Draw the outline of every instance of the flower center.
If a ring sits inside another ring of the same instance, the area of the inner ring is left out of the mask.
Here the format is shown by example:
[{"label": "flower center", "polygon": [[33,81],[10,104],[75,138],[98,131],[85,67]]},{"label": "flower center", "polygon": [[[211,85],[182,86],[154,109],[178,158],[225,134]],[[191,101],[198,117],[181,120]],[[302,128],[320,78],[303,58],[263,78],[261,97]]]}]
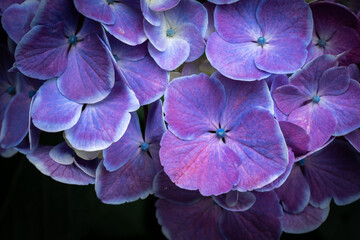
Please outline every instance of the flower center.
[{"label": "flower center", "polygon": [[170,28],[170,29],[167,30],[166,35],[169,37],[173,37],[175,34],[174,30]]},{"label": "flower center", "polygon": [[327,44],[326,40],[321,39],[319,40],[318,41],[317,45],[321,48],[325,48],[326,44]]},{"label": "flower center", "polygon": [[143,142],[140,147],[141,147],[141,150],[146,152],[146,150],[147,152],[149,148],[149,144],[145,142]]},{"label": "flower center", "polygon": [[266,39],[265,38],[261,36],[261,38],[260,36],[257,40],[257,42],[262,48],[266,43]]},{"label": "flower center", "polygon": [[312,99],[313,102],[315,103],[319,103],[320,101],[320,97],[317,95],[315,95]]},{"label": "flower center", "polygon": [[69,44],[73,45],[77,43],[78,40],[76,36],[75,35],[71,35],[71,37],[70,35],[68,40]]},{"label": "flower center", "polygon": [[117,63],[118,60],[119,62],[119,57],[115,54],[113,56]]},{"label": "flower center", "polygon": [[7,90],[6,91],[7,93],[11,95],[15,95],[16,91],[14,87],[13,86],[9,86]]},{"label": "flower center", "polygon": [[115,1],[116,0],[106,0],[108,4],[113,4]]},{"label": "flower center", "polygon": [[32,91],[28,91],[30,92],[28,93],[30,98],[32,98],[35,94],[36,92],[34,90],[30,90]]},{"label": "flower center", "polygon": [[304,166],[305,164],[305,159],[300,159],[302,160],[298,161],[298,163],[300,166]]},{"label": "flower center", "polygon": [[226,133],[224,129],[220,128],[218,130],[217,128],[216,135],[218,138],[224,138]]}]

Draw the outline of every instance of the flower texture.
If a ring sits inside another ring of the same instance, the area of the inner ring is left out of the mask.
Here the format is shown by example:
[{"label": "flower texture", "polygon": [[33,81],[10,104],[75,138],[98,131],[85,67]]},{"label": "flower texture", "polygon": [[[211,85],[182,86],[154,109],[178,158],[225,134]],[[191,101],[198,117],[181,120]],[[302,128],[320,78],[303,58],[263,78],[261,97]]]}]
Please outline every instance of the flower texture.
[{"label": "flower texture", "polygon": [[161,11],[165,11],[170,9],[176,6],[180,1],[181,0],[155,0],[157,1],[149,0],[140,0],[141,9],[144,17],[150,24],[157,26],[161,25]]},{"label": "flower texture", "polygon": [[233,79],[248,81],[269,77],[271,73],[280,74],[293,73],[304,64],[308,54],[306,47],[310,44],[313,26],[311,11],[308,5],[303,0],[291,0],[287,1],[275,0],[243,0],[236,3],[228,5],[218,5],[215,10],[214,17],[214,21],[216,32],[211,35],[208,40],[206,50],[206,54],[211,64],[223,75]]},{"label": "flower texture", "polygon": [[168,124],[168,129],[161,140],[160,159],[166,173],[174,183],[180,187],[191,190],[199,190],[204,196],[224,194],[234,188],[244,191],[260,188],[276,179],[284,172],[288,164],[288,155],[286,145],[278,123],[273,116],[273,106],[267,85],[264,81],[250,83],[233,81],[216,73],[210,78],[204,74],[183,77],[173,80],[166,91],[164,104],[165,120]]}]

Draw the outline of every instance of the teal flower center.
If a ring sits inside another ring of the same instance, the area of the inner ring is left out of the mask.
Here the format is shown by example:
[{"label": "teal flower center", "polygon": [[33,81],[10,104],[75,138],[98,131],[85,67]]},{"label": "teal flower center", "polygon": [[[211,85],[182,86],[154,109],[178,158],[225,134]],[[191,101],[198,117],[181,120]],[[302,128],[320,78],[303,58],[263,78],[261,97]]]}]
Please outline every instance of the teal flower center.
[{"label": "teal flower center", "polygon": [[225,130],[221,128],[219,128],[218,130],[217,128],[216,135],[218,138],[224,138],[226,134]]},{"label": "teal flower center", "polygon": [[320,101],[320,97],[317,95],[315,95],[312,99],[313,102],[315,103],[319,103]]},{"label": "teal flower center", "polygon": [[6,91],[7,93],[11,95],[15,95],[16,91],[15,87],[11,86],[9,86]]},{"label": "teal flower center", "polygon": [[261,36],[261,38],[260,36],[257,40],[257,42],[262,48],[266,43],[266,39],[265,38]]},{"label": "teal flower center", "polygon": [[146,150],[147,152],[149,148],[149,144],[145,142],[143,142],[140,147],[141,147],[141,150],[146,152]]},{"label": "teal flower center", "polygon": [[69,36],[68,40],[69,44],[73,45],[77,43],[78,41],[77,37],[74,35],[70,35],[72,36]]},{"label": "teal flower center", "polygon": [[167,30],[166,35],[169,37],[173,37],[175,34],[174,30],[170,28],[170,29]]},{"label": "teal flower center", "polygon": [[317,45],[321,48],[325,48],[325,47],[327,44],[326,40],[321,39],[319,40],[318,41]]}]

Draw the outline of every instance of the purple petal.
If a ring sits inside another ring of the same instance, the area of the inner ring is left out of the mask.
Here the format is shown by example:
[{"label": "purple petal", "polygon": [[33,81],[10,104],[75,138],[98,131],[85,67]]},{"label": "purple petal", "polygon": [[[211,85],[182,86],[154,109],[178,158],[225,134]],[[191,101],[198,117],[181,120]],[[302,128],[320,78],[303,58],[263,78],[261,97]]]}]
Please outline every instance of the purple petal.
[{"label": "purple petal", "polygon": [[168,74],[165,70],[161,69],[151,57],[148,54],[146,57],[138,61],[133,61],[121,60],[117,62],[120,69],[123,75],[129,84],[129,85],[134,92],[141,105],[148,104],[160,98],[164,93],[168,84]]},{"label": "purple petal", "polygon": [[32,108],[31,116],[35,126],[44,131],[51,132],[57,132],[62,131],[68,129],[72,127],[76,124],[80,117],[81,113],[82,105],[75,102],[71,101],[63,96],[59,91],[56,84],[56,80],[54,79],[46,82],[38,91],[35,98]]},{"label": "purple petal", "polygon": [[320,147],[335,133],[336,125],[336,120],[333,115],[331,111],[326,108],[321,106],[316,103],[311,102],[293,111],[289,116],[288,120],[293,123],[305,129],[310,138],[309,146],[309,150],[312,150],[316,148]]},{"label": "purple petal", "polygon": [[130,120],[130,112],[137,110],[139,106],[139,104],[133,92],[125,85],[121,82],[117,81],[109,96],[102,101],[94,104],[87,105],[82,113],[80,118],[76,125],[70,129],[66,130],[65,133],[68,140],[73,147],[80,150],[89,151],[95,151],[104,149],[108,147],[113,143],[119,140],[125,132]]},{"label": "purple petal", "polygon": [[248,1],[244,0],[235,4],[227,5],[217,6],[214,13],[214,22],[217,32],[221,37],[224,41],[231,43],[243,43],[247,42],[256,41],[258,37],[262,36],[262,32],[256,19],[256,10],[258,6],[261,1],[257,0]]},{"label": "purple petal", "polygon": [[233,149],[242,160],[242,164],[239,168],[241,178],[236,188],[240,191],[247,191],[262,187],[267,184],[273,181],[285,171],[289,161],[286,144],[277,121],[276,121],[271,113],[264,109],[259,107],[255,107],[243,113],[241,117],[237,120],[242,123],[227,132],[226,145]]},{"label": "purple petal", "polygon": [[153,180],[156,174],[152,159],[151,159],[147,153],[142,151],[139,148],[138,154],[133,157],[133,158],[118,169],[112,172],[108,172],[102,164],[100,164],[96,172],[95,190],[99,199],[104,203],[113,204],[120,204],[126,202],[134,201],[140,198],[145,199],[152,191]]},{"label": "purple petal", "polygon": [[161,14],[150,9],[149,6],[149,1],[147,0],[140,0],[140,4],[142,12],[142,13],[144,17],[151,25],[158,26],[161,24]]},{"label": "purple petal", "polygon": [[214,195],[218,195],[230,191],[234,185],[239,181],[239,175],[237,168],[241,162],[237,154],[236,154],[214,134],[210,133],[204,134],[193,140],[187,141],[181,140],[176,137],[168,130],[163,136],[161,143],[160,156],[161,163],[164,167],[164,171],[177,186],[190,190],[195,190],[199,189],[200,193],[205,196]]},{"label": "purple petal", "polygon": [[245,82],[240,82],[229,79],[216,72],[212,77],[220,81],[224,85],[226,96],[226,107],[222,111],[221,126],[227,129],[233,128],[238,122],[236,121],[240,116],[242,112],[255,106],[259,106],[269,110],[272,113],[274,108],[273,102],[271,98],[270,93],[265,81]]},{"label": "purple petal", "polygon": [[319,147],[318,148],[312,149],[308,152],[305,154],[298,156],[296,156],[295,161],[296,162],[298,162],[303,159],[309,156],[310,156],[316,152],[321,150],[322,149],[326,147],[335,140],[335,138],[333,135],[327,142]]},{"label": "purple petal", "polygon": [[110,92],[114,84],[114,69],[110,58],[107,53],[106,48],[98,36],[94,34],[87,36],[84,40],[71,47],[68,56],[68,64],[66,70],[58,79],[58,88],[63,95],[72,100],[81,103],[94,103],[103,100]]},{"label": "purple petal", "polygon": [[121,41],[127,44],[132,46],[137,45],[143,43],[147,39],[144,32],[143,27],[143,18],[142,14],[140,10],[140,6],[137,7],[131,6],[135,4],[139,6],[139,3],[135,3],[131,5],[127,3],[117,2],[111,5],[112,10],[115,17],[115,24],[108,24],[104,25],[105,29],[112,35]]},{"label": "purple petal", "polygon": [[282,232],[280,218],[282,215],[281,207],[274,192],[269,192],[267,193],[256,193],[256,202],[249,210],[241,212],[223,211],[220,221],[220,230],[227,239],[235,240],[236,239],[249,239],[266,240],[279,239]]},{"label": "purple petal", "polygon": [[24,2],[24,0],[2,0],[0,3],[0,15],[2,15],[2,14],[9,6],[13,4],[17,3],[21,4],[20,3]]},{"label": "purple petal", "polygon": [[297,234],[306,233],[314,230],[318,228],[326,219],[329,213],[329,205],[323,209],[314,207],[309,204],[301,213],[295,214],[288,213],[284,212],[284,217],[283,215],[282,221],[283,231],[289,233]]},{"label": "purple petal", "polygon": [[310,203],[316,207],[325,208],[330,202],[331,198],[334,198],[335,203],[338,205],[345,205],[360,199],[360,177],[359,173],[360,165],[360,158],[356,150],[351,147],[348,143],[341,141],[334,141],[327,147],[322,150],[322,151],[310,156],[305,159],[304,172],[305,177],[310,185],[311,195]]},{"label": "purple petal", "polygon": [[139,119],[136,113],[131,113],[131,119],[126,131],[119,141],[116,142],[106,149],[103,152],[104,159],[103,164],[106,169],[111,172],[118,169],[136,156],[141,151],[140,146],[144,142],[139,123]]},{"label": "purple petal", "polygon": [[2,16],[1,22],[4,29],[13,41],[18,44],[22,38],[30,29],[30,23],[34,16],[39,5],[39,0],[29,0],[21,4],[13,4],[8,8],[4,12]]},{"label": "purple petal", "polygon": [[336,57],[329,55],[323,55],[313,60],[305,65],[302,69],[298,71],[289,78],[290,84],[295,86],[302,92],[308,96],[314,96],[318,89],[318,85],[321,77],[324,72],[329,68],[337,66]]},{"label": "purple petal", "polygon": [[63,31],[61,31],[61,24],[59,24],[54,27],[38,26],[33,27],[22,39],[17,47],[15,52],[16,66],[22,73],[30,77],[44,80],[58,76],[66,69],[67,61],[67,50],[69,45]]},{"label": "purple petal", "polygon": [[178,67],[188,59],[190,52],[190,46],[188,42],[184,40],[175,38],[169,40],[168,43],[166,50],[162,52],[157,50],[149,41],[148,46],[148,47],[150,55],[161,68],[168,71],[172,71]]},{"label": "purple petal", "polygon": [[296,214],[302,212],[309,203],[310,199],[310,187],[302,173],[302,171],[299,165],[295,164],[292,169],[290,175],[281,187],[275,190],[275,191],[281,202],[283,207],[286,212]]},{"label": "purple petal", "polygon": [[62,165],[68,165],[73,164],[75,159],[73,155],[74,152],[73,151],[65,142],[62,142],[51,149],[49,153],[50,157],[56,162]]},{"label": "purple petal", "polygon": [[332,114],[335,118],[337,122],[337,125],[335,133],[336,136],[344,135],[360,127],[360,84],[354,80],[351,80],[349,87],[346,92],[340,95],[336,96],[322,96],[320,101],[323,101],[323,106],[327,108]]},{"label": "purple petal", "polygon": [[168,239],[181,240],[196,239],[219,240],[224,239],[219,230],[218,222],[222,212],[221,208],[215,204],[211,198],[204,198],[199,201],[190,205],[181,205],[172,203],[161,199],[156,202],[156,216],[160,225],[162,226],[162,231]]},{"label": "purple petal", "polygon": [[29,130],[29,115],[31,99],[27,94],[20,93],[14,96],[9,103],[4,114],[4,118],[1,129],[0,138],[1,148],[10,148],[14,147],[20,143],[24,139],[27,134]]},{"label": "purple petal", "polygon": [[357,66],[356,64],[352,64],[347,67],[347,68],[349,72],[350,78],[355,80],[359,82],[360,82],[360,70]]},{"label": "purple petal", "polygon": [[119,60],[137,61],[142,59],[148,54],[147,45],[148,44],[144,43],[140,45],[134,46],[130,46],[120,41],[109,34],[107,34],[107,37],[111,47],[111,52],[113,56],[116,55]]},{"label": "purple petal", "polygon": [[15,149],[21,153],[25,155],[32,152],[38,147],[39,143],[40,134],[40,130],[34,126],[34,125],[31,121],[31,119],[29,119],[30,123],[29,131],[27,137],[25,137],[21,143],[17,145]]},{"label": "purple petal", "polygon": [[76,166],[74,164],[70,165],[62,165],[56,162],[50,157],[49,152],[52,147],[50,146],[40,146],[33,152],[27,155],[27,157],[32,164],[34,164],[37,169],[45,175],[49,176],[55,180],[63,183],[81,185],[86,185],[94,183],[94,178],[88,175],[81,170]]},{"label": "purple petal", "polygon": [[216,131],[220,122],[221,112],[225,106],[225,91],[223,86],[220,81],[214,78],[210,78],[202,73],[199,75],[195,75],[178,78],[171,82],[165,94],[164,108],[165,116],[165,120],[169,125],[169,130],[177,136],[185,140],[190,140],[210,131]]},{"label": "purple petal", "polygon": [[167,37],[166,33],[169,28],[172,28],[166,20],[164,16],[163,15],[161,24],[159,26],[155,26],[144,20],[144,30],[146,34],[149,39],[149,41],[154,48],[160,51],[165,51],[169,44],[169,37]]},{"label": "purple petal", "polygon": [[350,77],[346,67],[335,67],[327,70],[323,73],[319,81],[318,91],[318,95],[320,96],[325,95],[339,95],[345,92],[349,87],[350,81]]},{"label": "purple petal", "polygon": [[190,51],[189,56],[186,60],[186,62],[191,62],[199,58],[204,52],[205,48],[205,44],[204,39],[201,34],[200,32],[195,25],[191,24],[186,24],[185,22],[176,32],[176,37],[187,41],[190,47]]},{"label": "purple petal", "polygon": [[359,152],[360,152],[360,130],[358,129],[356,130],[355,130],[346,135],[345,136],[345,137],[354,148]]},{"label": "purple petal", "polygon": [[[210,35],[207,42],[206,54],[211,65],[215,67],[219,72],[225,76],[233,79],[246,81],[250,81],[258,79],[263,79],[271,75],[257,68],[254,62],[255,57],[260,53],[261,49],[256,43],[250,42],[234,44],[229,43],[223,40],[216,32]],[[219,53],[219,49],[221,49],[222,54],[217,54]]]},{"label": "purple petal", "polygon": [[252,207],[256,200],[256,198],[254,194],[250,192],[246,192],[230,191],[230,192],[218,196],[214,196],[212,197],[215,202],[220,206],[225,209],[229,211],[245,211]]},{"label": "purple petal", "polygon": [[285,114],[289,114],[294,110],[302,106],[305,102],[309,100],[310,96],[306,95],[299,90],[299,89],[294,86],[290,85],[285,85],[275,89],[273,93],[273,97],[277,107]]},{"label": "purple petal", "polygon": [[279,124],[282,132],[285,138],[286,144],[293,150],[296,155],[304,154],[305,153],[309,150],[309,146],[310,138],[309,136],[303,128],[297,125],[290,122],[284,121],[279,121]]},{"label": "purple petal", "polygon": [[166,200],[174,203],[185,204],[190,204],[195,202],[199,200],[204,197],[197,191],[191,191],[180,188],[175,185],[169,178],[162,169],[155,177],[154,179],[153,188],[155,196],[161,199],[165,199]]},{"label": "purple petal", "polygon": [[90,176],[95,178],[96,176],[96,171],[98,166],[100,162],[100,161],[98,158],[90,160],[85,160],[78,157],[76,158],[75,159],[74,164],[84,172]]},{"label": "purple petal", "polygon": [[74,0],[74,3],[76,8],[79,12],[85,16],[102,23],[107,24],[114,24],[115,22],[115,18],[114,13],[113,13],[109,3],[106,2],[108,1],[90,0]]},{"label": "purple petal", "polygon": [[149,1],[149,8],[154,11],[163,11],[168,10],[176,6],[180,1],[181,0],[158,0],[156,1]]}]

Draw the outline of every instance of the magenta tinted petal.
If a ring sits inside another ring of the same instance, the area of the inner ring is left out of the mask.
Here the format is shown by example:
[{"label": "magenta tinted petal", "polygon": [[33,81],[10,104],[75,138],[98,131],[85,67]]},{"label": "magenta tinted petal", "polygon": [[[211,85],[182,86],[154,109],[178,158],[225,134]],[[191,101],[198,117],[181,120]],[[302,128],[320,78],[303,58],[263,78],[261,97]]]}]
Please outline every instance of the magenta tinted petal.
[{"label": "magenta tinted petal", "polygon": [[16,66],[22,73],[30,77],[44,80],[58,76],[65,70],[67,63],[67,50],[69,45],[63,31],[61,32],[62,25],[60,23],[54,27],[37,26],[32,28],[22,39],[17,47],[15,52]]},{"label": "magenta tinted petal", "polygon": [[89,176],[73,164],[71,165],[62,165],[56,162],[50,157],[49,152],[52,147],[50,146],[42,146],[37,148],[33,153],[27,154],[27,157],[32,164],[34,164],[37,169],[45,175],[49,176],[55,180],[63,183],[81,185],[86,185],[94,183],[94,178]]},{"label": "magenta tinted petal", "polygon": [[215,202],[220,206],[225,209],[229,211],[245,211],[252,207],[256,200],[256,198],[254,194],[250,192],[246,192],[230,191],[230,192],[218,196],[214,196],[212,197]]},{"label": "magenta tinted petal", "polygon": [[217,33],[227,42],[232,43],[241,43],[253,41],[256,41],[262,34],[261,30],[255,16],[256,16],[256,10],[261,0],[254,0],[250,1],[246,0],[238,3],[229,5],[217,6],[214,13],[214,22]]},{"label": "magenta tinted petal", "polygon": [[269,110],[272,113],[274,108],[273,102],[271,98],[270,93],[265,81],[244,82],[240,82],[227,78],[217,72],[212,75],[212,78],[218,79],[223,84],[225,88],[226,98],[226,107],[222,111],[221,126],[227,129],[233,128],[238,122],[237,120],[240,116],[242,112],[255,106],[259,106]]},{"label": "magenta tinted petal", "polygon": [[177,186],[190,190],[199,190],[201,194],[206,196],[213,195],[218,195],[230,191],[234,185],[239,181],[239,174],[237,168],[241,162],[238,156],[230,147],[225,144],[212,133],[204,134],[193,140],[188,141],[180,140],[168,130],[163,136],[161,143],[160,156],[161,163],[164,167],[164,171]]},{"label": "magenta tinted petal", "polygon": [[169,39],[167,47],[165,51],[158,51],[149,41],[148,47],[150,55],[161,68],[168,71],[172,71],[178,67],[188,59],[190,52],[190,46],[188,42],[184,40],[175,38],[170,40]]},{"label": "magenta tinted petal", "polygon": [[102,164],[100,164],[96,172],[95,190],[99,199],[104,203],[115,204],[120,204],[126,202],[134,201],[140,198],[145,199],[152,191],[153,180],[156,174],[152,159],[149,156],[146,152],[139,150],[138,154],[133,157],[133,158],[118,169],[112,172],[108,172]]},{"label": "magenta tinted petal", "polygon": [[331,111],[337,122],[337,126],[336,128],[335,135],[339,136],[340,135],[344,135],[360,127],[360,84],[354,80],[351,80],[348,88],[346,92],[340,95],[336,96],[325,96],[321,97],[324,106]]},{"label": "magenta tinted petal", "polygon": [[335,133],[336,127],[336,120],[333,115],[334,114],[322,105],[316,103],[310,102],[310,103],[299,108],[293,111],[289,116],[288,120],[293,123],[305,129],[310,138],[309,147],[309,151],[320,147]]},{"label": "magenta tinted petal", "polygon": [[142,12],[142,13],[144,17],[151,25],[158,26],[161,24],[161,13],[156,12],[150,9],[149,6],[149,1],[147,0],[140,0],[140,4]]},{"label": "magenta tinted petal", "polygon": [[304,154],[305,153],[309,150],[309,146],[310,138],[309,136],[303,128],[297,125],[290,122],[284,121],[279,121],[279,124],[282,132],[285,138],[285,139],[287,146],[291,147],[291,148],[296,155]]},{"label": "magenta tinted petal", "polygon": [[301,213],[295,214],[284,212],[284,215],[282,219],[282,224],[284,232],[297,234],[306,233],[314,230],[318,228],[326,219],[329,213],[329,205],[323,209],[314,207],[309,204]]},{"label": "magenta tinted petal", "polygon": [[66,70],[58,79],[58,88],[63,95],[72,100],[81,103],[94,103],[103,100],[110,92],[114,84],[114,69],[110,58],[107,53],[104,45],[98,36],[94,34],[87,36],[83,41],[78,43],[73,47],[71,47],[68,57],[68,64]]},{"label": "magenta tinted petal", "polygon": [[343,93],[348,89],[350,82],[350,77],[348,71],[346,67],[336,67],[328,69],[324,72],[320,79],[319,84],[318,95],[322,96],[323,95],[339,95]]},{"label": "magenta tinted petal", "polygon": [[285,211],[289,213],[296,214],[302,212],[309,203],[310,199],[310,189],[309,185],[307,181],[303,175],[299,164],[295,164],[292,169],[291,173],[287,179],[281,187],[275,190],[276,193],[280,200]]},{"label": "magenta tinted petal", "polygon": [[359,82],[360,82],[360,70],[357,66],[356,64],[352,64],[347,67],[349,72],[350,78],[355,80]]},{"label": "magenta tinted petal", "polygon": [[49,80],[39,89],[36,95],[32,108],[31,116],[35,126],[44,131],[51,132],[57,132],[65,130],[70,128],[76,124],[80,117],[81,113],[82,105],[72,101],[64,97],[59,91],[56,85],[56,80]]},{"label": "magenta tinted petal", "polygon": [[30,29],[30,24],[36,12],[37,8],[40,2],[36,0],[29,0],[21,4],[13,4],[8,8],[4,12],[2,16],[1,22],[4,29],[12,40],[17,44],[22,38]]},{"label": "magenta tinted petal", "polygon": [[111,5],[112,10],[115,17],[115,24],[108,24],[104,25],[105,29],[112,35],[121,41],[129,45],[137,45],[143,43],[147,39],[144,32],[143,27],[143,17],[140,8],[136,8],[126,3],[119,2],[118,4],[117,2]]},{"label": "magenta tinted petal", "polygon": [[[231,44],[223,40],[217,33],[212,33],[207,42],[206,50],[206,54],[209,61],[220,73],[227,77],[238,80],[250,81],[258,79],[263,79],[271,75],[257,68],[254,62],[255,57],[260,53],[261,49],[256,43],[250,42],[245,43]],[[219,54],[219,50],[220,48],[223,54]]]},{"label": "magenta tinted petal", "polygon": [[118,63],[122,73],[125,78],[139,101],[140,105],[148,104],[158,99],[163,95],[168,84],[168,74],[165,70],[161,69],[151,57],[148,55],[141,60],[135,61],[128,61],[120,60]]},{"label": "magenta tinted petal", "polygon": [[220,229],[226,239],[232,240],[241,239],[271,240],[279,239],[282,231],[280,219],[282,212],[279,202],[274,192],[268,192],[266,193],[256,193],[256,202],[249,210],[236,212],[227,211],[223,211],[220,221]]},{"label": "magenta tinted petal", "polygon": [[[338,29],[337,29],[333,36],[327,41],[326,40],[326,44],[324,48],[318,47],[320,46],[315,46],[315,48],[321,48],[318,50],[323,50],[324,54],[328,54],[337,55],[341,54],[352,49],[360,46],[359,42],[360,40],[359,36],[356,30],[352,28],[344,26]],[[316,39],[316,43],[320,42]]]},{"label": "magenta tinted petal", "polygon": [[289,161],[286,144],[277,121],[276,121],[271,113],[264,109],[259,107],[256,107],[243,113],[241,117],[237,120],[242,123],[235,127],[225,134],[229,138],[225,138],[227,146],[234,150],[242,161],[241,165],[239,168],[240,176],[240,181],[236,186],[238,190],[243,191],[251,190],[262,187],[267,184],[273,181],[285,171]]},{"label": "magenta tinted petal", "polygon": [[0,142],[2,148],[10,148],[14,147],[20,143],[24,138],[27,134],[29,130],[29,115],[31,99],[27,94],[20,93],[14,96],[9,103],[5,112],[4,117],[2,124],[0,136]]},{"label": "magenta tinted petal", "polygon": [[279,86],[281,87],[275,89],[272,96],[273,96],[275,102],[280,111],[287,115],[291,113],[294,110],[302,106],[305,102],[309,100],[312,96],[305,95],[304,93],[300,91],[297,87],[290,85],[286,85],[282,86]]},{"label": "magenta tinted petal", "polygon": [[319,152],[306,158],[304,168],[304,174],[310,186],[311,196],[310,202],[313,206],[323,208],[327,206],[330,202],[331,198],[334,198],[335,203],[338,205],[345,205],[360,199],[360,177],[359,173],[360,165],[360,158],[358,152],[350,146],[347,142],[341,141],[333,141],[330,145]]},{"label": "magenta tinted petal", "polygon": [[356,130],[355,130],[346,135],[345,136],[345,137],[354,148],[359,152],[360,152],[360,130],[358,129]]},{"label": "magenta tinted petal", "polygon": [[117,81],[109,96],[102,101],[95,104],[90,104],[86,106],[79,120],[75,126],[65,131],[66,137],[72,146],[77,149],[87,151],[95,151],[104,149],[108,147],[113,143],[119,140],[125,132],[130,120],[130,112],[137,110],[139,106],[138,102],[134,94],[126,85],[119,81]]},{"label": "magenta tinted petal", "polygon": [[163,134],[166,130],[163,113],[162,108],[162,104],[161,100],[157,100],[157,101],[150,105],[150,108],[146,124],[145,134],[145,138],[146,142],[153,143],[160,143]]},{"label": "magenta tinted petal", "polygon": [[103,164],[106,169],[111,172],[118,169],[136,156],[141,151],[140,147],[143,142],[143,138],[140,127],[139,123],[139,119],[136,113],[131,113],[131,119],[126,131],[119,141],[116,142],[106,149],[103,152],[104,159]]},{"label": "magenta tinted petal", "polygon": [[153,188],[155,196],[161,199],[164,199],[171,202],[182,204],[188,204],[193,203],[199,200],[204,197],[197,191],[192,191],[183,189],[176,186],[169,178],[162,169],[160,172],[158,172],[154,179],[153,186]]},{"label": "magenta tinted petal", "polygon": [[115,20],[115,17],[110,6],[107,2],[108,1],[90,0],[74,0],[74,3],[76,8],[79,12],[85,16],[105,24],[114,24]]},{"label": "magenta tinted petal", "polygon": [[68,165],[73,164],[75,159],[72,153],[73,153],[73,150],[64,142],[62,142],[51,149],[49,153],[50,157],[56,162],[62,165]]},{"label": "magenta tinted petal", "polygon": [[156,202],[156,216],[164,234],[166,235],[168,239],[181,240],[196,239],[219,240],[224,239],[219,230],[218,222],[222,212],[221,208],[215,204],[211,198],[204,198],[199,201],[190,205],[181,205],[169,202],[161,199]]},{"label": "magenta tinted petal", "polygon": [[337,66],[336,58],[331,55],[323,55],[313,60],[305,65],[302,69],[298,71],[289,78],[290,84],[296,86],[300,91],[309,96],[313,96],[318,89],[318,85],[321,77],[324,72],[329,68]]},{"label": "magenta tinted petal", "polygon": [[199,75],[195,75],[178,78],[171,82],[165,94],[164,108],[165,116],[165,121],[169,124],[169,128],[178,138],[190,140],[210,131],[216,131],[220,122],[221,113],[225,106],[225,91],[223,86],[220,81],[214,78],[210,78],[202,73]]}]

